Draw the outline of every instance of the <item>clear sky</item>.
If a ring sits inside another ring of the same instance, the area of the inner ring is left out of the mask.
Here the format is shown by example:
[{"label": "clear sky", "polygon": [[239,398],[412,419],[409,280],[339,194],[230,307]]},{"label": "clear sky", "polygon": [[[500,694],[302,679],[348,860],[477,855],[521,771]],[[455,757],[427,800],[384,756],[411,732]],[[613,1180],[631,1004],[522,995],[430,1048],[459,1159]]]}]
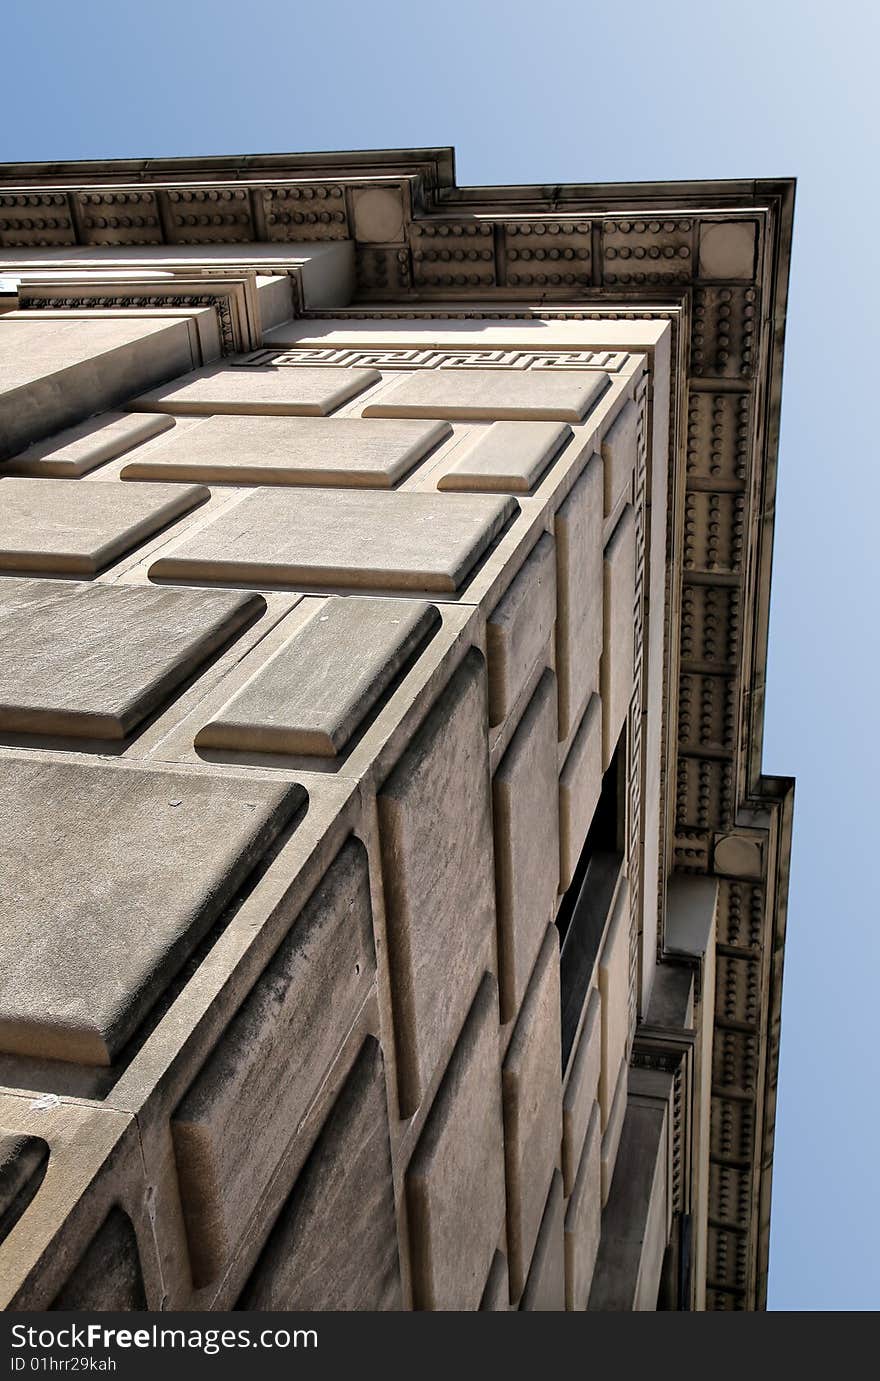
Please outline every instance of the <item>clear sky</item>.
[{"label": "clear sky", "polygon": [[459,184],[798,176],[795,245],[787,341],[764,770],[798,776],[786,967],[769,1300],[774,1309],[877,1309],[880,1305],[876,992],[880,964],[876,886],[878,759],[877,517],[878,513],[876,330],[880,218],[877,73],[880,9],[870,0],[755,0],[598,3],[594,0],[399,0],[232,3],[228,0],[7,1],[3,11],[0,89],[0,161],[455,145]]}]

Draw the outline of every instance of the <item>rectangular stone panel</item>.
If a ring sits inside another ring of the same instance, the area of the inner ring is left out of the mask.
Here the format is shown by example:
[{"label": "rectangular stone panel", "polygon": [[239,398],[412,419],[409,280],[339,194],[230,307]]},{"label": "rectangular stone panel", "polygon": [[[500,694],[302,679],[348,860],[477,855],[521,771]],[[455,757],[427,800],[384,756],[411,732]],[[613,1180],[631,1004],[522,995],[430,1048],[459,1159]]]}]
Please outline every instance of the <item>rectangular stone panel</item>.
[{"label": "rectangular stone panel", "polygon": [[405,664],[440,624],[440,615],[434,606],[420,601],[331,597],[197,734],[195,745],[333,757],[342,751]]},{"label": "rectangular stone panel", "polygon": [[425,1089],[456,1038],[478,985],[486,944],[495,923],[484,665],[477,652],[471,652],[445,689],[378,794],[378,806],[402,1112],[407,1116],[417,1108]]},{"label": "rectangular stone panel", "polygon": [[586,1012],[563,1101],[562,1167],[566,1197],[571,1194],[594,1103],[597,1099],[601,1061],[601,1000],[598,990],[591,989]]},{"label": "rectangular stone panel", "polygon": [[480,1304],[480,1311],[491,1312],[507,1312],[509,1308],[509,1290],[507,1261],[502,1252],[496,1250]]},{"label": "rectangular stone panel", "polygon": [[192,772],[157,772],[91,763],[5,759],[0,765],[0,877],[0,1050],[8,1053],[58,1059],[90,1065],[111,1064],[257,861],[306,797],[299,784],[200,775]]},{"label": "rectangular stone panel", "polygon": [[94,575],[163,527],[209,498],[210,491],[202,487],[158,484],[126,485],[116,482],[88,482],[72,479],[4,478],[0,479],[0,569]]},{"label": "rectangular stone panel", "polygon": [[604,514],[609,517],[630,483],[636,465],[639,418],[639,410],[635,402],[627,402],[602,439],[601,448],[604,470]]},{"label": "rectangular stone panel", "polygon": [[0,321],[0,461],[14,455],[28,445],[116,405],[134,393],[175,372],[191,368],[193,358],[192,321],[181,318],[148,319],[115,313],[99,316],[46,317],[40,312],[7,313]]},{"label": "rectangular stone panel", "polygon": [[382,1055],[377,1042],[370,1037],[366,1043],[278,1219],[236,1308],[244,1310],[371,1312],[401,1309],[402,1299]]},{"label": "rectangular stone panel", "polygon": [[559,1159],[562,1130],[559,963],[558,934],[552,925],[546,934],[503,1065],[502,1076],[507,1181],[508,1227],[507,1235],[511,1289],[515,1298],[522,1291],[541,1223],[547,1192]]},{"label": "rectangular stone panel", "polygon": [[629,1031],[629,889],[621,886],[599,959],[598,974],[601,1003],[602,1059],[599,1086],[599,1099],[602,1110],[602,1130],[607,1127],[620,1064],[626,1053]]},{"label": "rectangular stone panel", "polygon": [[391,488],[452,432],[447,423],[410,420],[217,415],[168,438],[165,442],[127,463],[120,473],[124,479],[186,480],[213,483]]},{"label": "rectangular stone panel", "polygon": [[564,1206],[561,1176],[557,1170],[552,1182],[520,1309],[533,1312],[562,1312],[565,1307]]},{"label": "rectangular stone panel", "polygon": [[256,492],[219,516],[217,520],[185,539],[171,554],[154,562],[149,571],[152,578],[241,581],[272,585],[304,584],[322,586],[454,592],[517,511],[515,500],[485,496],[444,495],[410,492],[374,493],[335,489],[305,489],[295,492]]},{"label": "rectangular stone panel", "polygon": [[565,892],[570,885],[598,803],[602,786],[602,716],[599,696],[592,695],[567,755],[559,780],[560,842],[560,892]]},{"label": "rectangular stone panel", "polygon": [[0,731],[117,739],[126,737],[205,661],[266,609],[261,596],[216,591],[162,590],[146,587],[8,578],[0,580]]},{"label": "rectangular stone panel", "polygon": [[575,724],[581,707],[599,687],[599,666],[602,649],[603,625],[602,530],[602,460],[594,456],[557,512],[555,521],[558,611],[556,627],[556,667],[559,695],[559,738],[565,741]]},{"label": "rectangular stone panel", "polygon": [[344,845],[177,1108],[171,1121],[194,1283],[199,1288],[217,1276],[233,1252],[375,980],[375,965],[368,869],[364,846],[353,838]]},{"label": "rectangular stone panel", "polygon": [[494,981],[486,974],[474,1002],[406,1174],[406,1182],[415,1308],[429,1310],[471,1311],[478,1308],[504,1221],[504,1162],[498,1040],[498,1008]]},{"label": "rectangular stone panel", "polygon": [[397,379],[364,408],[364,416],[408,417],[432,417],[466,421],[493,420],[550,420],[581,423],[609,385],[609,376],[600,371],[488,369],[425,369]]},{"label": "rectangular stone panel", "polygon": [[49,1307],[50,1311],[81,1312],[116,1312],[144,1311],[148,1308],[136,1235],[130,1219],[119,1206],[114,1206],[106,1217],[62,1288]]},{"label": "rectangular stone panel", "polygon": [[635,528],[634,509],[627,505],[605,550],[604,557],[604,637],[601,665],[601,692],[603,715],[603,771],[609,766],[620,733],[626,720],[633,687],[634,662]]},{"label": "rectangular stone panel", "polygon": [[0,1244],[6,1238],[34,1197],[44,1178],[49,1158],[49,1144],[41,1137],[7,1132],[0,1126]]},{"label": "rectangular stone panel", "polygon": [[132,400],[128,405],[132,410],[181,414],[258,414],[326,416],[381,379],[379,372],[372,369],[350,369],[330,367],[236,368],[226,365],[211,365],[178,378]]},{"label": "rectangular stone panel", "polygon": [[502,1021],[510,1021],[518,1010],[548,923],[552,919],[558,887],[559,854],[558,833],[558,787],[556,771],[556,700],[553,674],[548,671],[543,675],[493,779],[494,826]]},{"label": "rectangular stone panel", "polygon": [[565,1216],[566,1296],[567,1308],[572,1311],[583,1311],[587,1308],[601,1232],[602,1197],[601,1192],[600,1137],[600,1120],[598,1104],[594,1103],[579,1167]]},{"label": "rectangular stone panel", "polygon": [[573,433],[568,424],[552,422],[510,422],[498,421],[480,431],[466,442],[460,456],[437,483],[437,489],[447,491],[472,491],[528,493],[538,482]]},{"label": "rectangular stone panel", "polygon": [[601,1185],[603,1206],[607,1201],[613,1180],[619,1144],[627,1109],[628,1066],[625,1057],[621,1062],[617,1076],[610,1110],[602,1136],[601,1149]]},{"label": "rectangular stone panel", "polygon": [[553,629],[556,612],[556,571],[553,539],[545,533],[539,540],[505,593],[488,618],[486,632],[489,675],[489,712],[491,725],[501,724],[511,710],[538,660],[544,654]]},{"label": "rectangular stone panel", "polygon": [[174,426],[174,419],[166,415],[110,412],[57,434],[48,440],[35,444],[11,459],[6,467],[7,473],[18,475],[51,476],[75,478],[90,471],[108,460],[116,458]]}]

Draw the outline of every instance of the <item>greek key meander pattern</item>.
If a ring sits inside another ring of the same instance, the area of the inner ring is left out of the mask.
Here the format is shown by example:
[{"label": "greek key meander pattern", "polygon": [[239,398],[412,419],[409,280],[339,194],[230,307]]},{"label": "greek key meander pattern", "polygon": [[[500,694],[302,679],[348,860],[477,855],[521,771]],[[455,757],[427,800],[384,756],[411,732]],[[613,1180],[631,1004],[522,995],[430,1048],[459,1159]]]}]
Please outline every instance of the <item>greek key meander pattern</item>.
[{"label": "greek key meander pattern", "polygon": [[627,352],[595,351],[557,351],[483,350],[379,349],[371,350],[339,348],[304,347],[276,352],[270,350],[257,352],[238,364],[249,367],[322,366],[349,367],[371,367],[389,370],[442,369],[600,369],[610,372],[619,372],[628,358]]}]

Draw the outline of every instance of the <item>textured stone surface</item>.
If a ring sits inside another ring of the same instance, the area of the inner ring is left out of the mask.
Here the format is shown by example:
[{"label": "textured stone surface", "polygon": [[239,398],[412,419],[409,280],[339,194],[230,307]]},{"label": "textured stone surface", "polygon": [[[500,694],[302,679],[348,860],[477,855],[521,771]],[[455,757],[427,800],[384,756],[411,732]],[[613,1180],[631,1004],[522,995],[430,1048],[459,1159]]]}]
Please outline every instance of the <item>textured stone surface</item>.
[{"label": "textured stone surface", "polygon": [[601,1194],[599,1105],[594,1103],[578,1171],[565,1217],[566,1301],[568,1310],[583,1312],[587,1307],[600,1238],[602,1205]]},{"label": "textured stone surface", "polygon": [[633,687],[634,639],[635,521],[633,507],[627,506],[604,552],[604,638],[601,666],[601,691],[603,715],[603,771],[609,764],[626,718]]},{"label": "textured stone surface", "polygon": [[467,440],[461,454],[437,483],[438,490],[449,490],[527,493],[534,487],[566,442],[573,434],[569,425],[550,422],[495,422]]},{"label": "textured stone surface", "polygon": [[502,1019],[508,1022],[517,1012],[556,900],[559,868],[558,791],[556,771],[556,701],[553,674],[545,671],[493,779],[494,823]]},{"label": "textured stone surface", "polygon": [[441,622],[437,608],[421,601],[331,597],[246,684],[197,735],[196,745],[333,757],[341,752],[406,662]]},{"label": "textured stone surface", "polygon": [[370,587],[392,590],[422,589],[454,592],[516,511],[515,500],[483,496],[447,495],[405,492],[381,493],[307,489],[297,492],[261,492],[252,494],[151,566],[151,577],[238,580],[276,584],[304,583],[334,587]]},{"label": "textured stone surface", "polygon": [[556,578],[554,545],[551,537],[545,533],[539,540],[506,592],[488,618],[486,631],[489,678],[489,706],[490,722],[493,726],[502,722],[515,703],[538,659],[546,651],[556,615]]},{"label": "textured stone surface", "polygon": [[520,1306],[521,1310],[535,1312],[562,1312],[565,1307],[564,1205],[561,1175],[556,1171],[553,1178],[525,1289]]},{"label": "textured stone surface", "polygon": [[629,898],[628,888],[621,886],[599,959],[598,976],[601,1001],[602,1061],[599,1085],[599,1099],[602,1110],[602,1128],[607,1126],[620,1064],[626,1053],[629,1023],[628,1004],[629,978]]},{"label": "textured stone surface", "polygon": [[556,668],[559,690],[559,736],[563,741],[570,734],[581,706],[599,686],[599,663],[602,650],[603,622],[602,520],[603,496],[602,461],[595,455],[557,512],[555,523],[557,566],[558,614],[556,628]]},{"label": "textured stone surface", "polygon": [[298,785],[96,765],[7,759],[0,772],[0,934],[3,938],[0,986],[0,1050],[95,1065],[107,1064],[115,1057],[305,794]]},{"label": "textured stone surface", "polygon": [[8,1235],[33,1198],[45,1175],[49,1157],[49,1146],[41,1137],[9,1133],[0,1128],[0,1243]]},{"label": "textured stone surface", "polygon": [[0,479],[0,569],[93,575],[157,531],[210,497],[210,491],[200,486],[183,486],[158,484],[126,485],[115,482],[88,482],[72,479],[5,478]]},{"label": "textured stone surface", "polygon": [[508,1246],[511,1289],[514,1296],[521,1293],[541,1223],[547,1192],[559,1158],[562,1127],[559,958],[558,935],[554,926],[549,927],[503,1064],[502,1074],[508,1207]]},{"label": "textured stone surface", "polygon": [[565,1193],[571,1195],[593,1106],[597,1099],[601,1060],[601,1035],[600,996],[598,990],[594,989],[590,992],[586,1011],[563,1100],[563,1122],[562,1163]]},{"label": "textured stone surface", "polygon": [[628,1065],[623,1058],[618,1072],[609,1114],[603,1132],[601,1146],[601,1185],[603,1205],[607,1202],[613,1179],[620,1140],[627,1108]]},{"label": "textured stone surface", "polygon": [[128,395],[174,373],[191,367],[194,358],[189,320],[171,318],[149,319],[118,315],[84,318],[45,318],[38,312],[4,316],[0,324],[0,460],[16,454],[31,443],[122,402]]},{"label": "textured stone surface", "polygon": [[62,432],[46,441],[34,445],[10,460],[6,468],[8,474],[78,477],[108,460],[117,457],[174,426],[174,419],[166,415],[135,414],[110,412]]},{"label": "textured stone surface", "polygon": [[507,1261],[502,1252],[496,1250],[480,1304],[480,1310],[488,1312],[507,1312],[509,1308],[509,1291]]},{"label": "textured stone surface", "polygon": [[584,419],[609,384],[608,376],[600,371],[525,371],[482,369],[449,369],[414,372],[395,381],[364,408],[364,416],[433,417],[463,420],[554,420],[579,423]]},{"label": "textured stone surface", "polygon": [[485,668],[478,654],[471,653],[436,703],[378,795],[378,804],[402,1110],[406,1114],[414,1111],[436,1067],[452,1046],[478,985],[483,952],[495,922],[491,813],[486,742]]},{"label": "textured stone surface", "polygon": [[123,738],[164,701],[190,673],[262,611],[265,602],[259,596],[222,592],[204,592],[7,578],[0,581],[0,730],[24,733],[58,734],[113,739]]},{"label": "textured stone surface", "polygon": [[385,1311],[399,1309],[402,1302],[382,1060],[378,1044],[370,1038],[363,1049],[276,1223],[237,1308],[260,1311]]},{"label": "textured stone surface", "polygon": [[501,1093],[498,1065],[497,1003],[494,982],[486,975],[471,1010],[407,1172],[407,1199],[412,1250],[414,1301],[417,1309],[471,1311],[479,1305],[504,1219],[504,1174]]},{"label": "textured stone surface", "polygon": [[186,414],[296,414],[325,416],[381,379],[378,372],[371,369],[315,368],[233,368],[221,365],[212,365],[186,375],[132,400],[129,406],[136,410]]},{"label": "textured stone surface", "polygon": [[637,458],[637,445],[639,418],[639,410],[634,402],[627,402],[602,439],[601,448],[604,471],[604,516],[609,516],[631,482]]},{"label": "textured stone surface", "polygon": [[658,1292],[667,1235],[667,1109],[661,1105],[644,1105],[636,1100],[629,1104],[619,1145],[618,1165],[603,1220],[603,1232],[589,1303],[590,1311],[654,1311],[657,1307]]},{"label": "textured stone surface", "polygon": [[113,1207],[65,1284],[49,1308],[53,1310],[85,1312],[143,1311],[147,1308],[136,1237],[129,1217],[118,1207]]},{"label": "textured stone surface", "polygon": [[121,473],[124,479],[166,479],[258,485],[263,484],[391,488],[452,432],[448,424],[403,420],[373,420],[354,418],[220,416],[210,417],[127,463]]},{"label": "textured stone surface", "polygon": [[329,1068],[376,976],[367,859],[361,843],[351,839],[338,855],[187,1092],[171,1121],[195,1284],[201,1286],[215,1277],[229,1258]]},{"label": "textured stone surface", "polygon": [[560,892],[566,891],[570,885],[598,803],[602,786],[602,716],[600,699],[594,695],[589,701],[564,763],[559,781],[560,845]]}]

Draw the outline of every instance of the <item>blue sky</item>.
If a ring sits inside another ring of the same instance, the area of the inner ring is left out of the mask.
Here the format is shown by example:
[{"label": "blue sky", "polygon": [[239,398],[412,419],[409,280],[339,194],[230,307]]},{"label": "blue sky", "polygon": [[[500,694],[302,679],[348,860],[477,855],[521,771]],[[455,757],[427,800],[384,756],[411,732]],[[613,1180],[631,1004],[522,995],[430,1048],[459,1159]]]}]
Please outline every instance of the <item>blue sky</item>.
[{"label": "blue sky", "polygon": [[681,0],[613,5],[586,0],[462,0],[308,4],[271,0],[250,7],[219,0],[26,4],[13,0],[3,9],[0,161],[337,149],[454,144],[459,183],[643,180],[796,175],[799,180],[786,360],[764,770],[798,776],[785,986],[770,1278],[771,1308],[812,1310],[880,1308],[877,1075],[875,992],[880,963],[875,883],[878,753],[875,705],[880,664],[876,616],[878,482],[873,335],[877,322],[876,237],[880,223],[877,74],[880,9],[866,1],[739,0],[724,7]]}]

